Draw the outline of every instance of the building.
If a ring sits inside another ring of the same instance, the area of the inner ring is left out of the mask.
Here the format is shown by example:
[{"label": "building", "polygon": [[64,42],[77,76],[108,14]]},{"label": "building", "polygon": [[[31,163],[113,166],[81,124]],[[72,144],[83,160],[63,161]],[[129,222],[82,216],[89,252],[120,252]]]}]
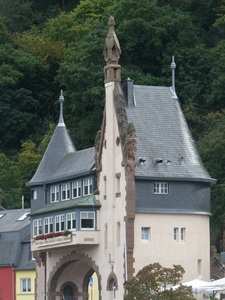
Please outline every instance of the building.
[{"label": "building", "polygon": [[32,247],[37,263],[36,299],[58,300],[64,294],[66,300],[75,299],[88,299],[89,278],[94,274],[98,277],[99,299],[124,299],[124,282],[130,279],[146,264],[157,262],[166,267],[181,263],[186,272],[184,278],[185,282],[196,278],[208,281],[210,274],[209,221],[210,215],[210,186],[215,182],[206,171],[202,163],[182,112],[175,91],[174,81],[171,87],[142,86],[134,85],[132,80],[128,79],[126,83],[121,85],[119,60],[121,51],[114,29],[114,18],[109,17],[109,31],[105,41],[104,56],[106,63],[104,70],[105,84],[105,107],[101,131],[97,133],[95,147],[77,152],[68,134],[63,118],[63,95],[60,96],[60,113],[59,122],[36,172],[28,185],[31,189],[31,217]]},{"label": "building", "polygon": [[30,245],[30,221],[28,215],[30,213],[30,209],[17,209],[15,210],[4,210],[0,211],[0,299],[8,299],[17,300],[21,299],[34,300],[35,290],[34,292],[36,274],[35,269],[35,262],[32,256]]}]

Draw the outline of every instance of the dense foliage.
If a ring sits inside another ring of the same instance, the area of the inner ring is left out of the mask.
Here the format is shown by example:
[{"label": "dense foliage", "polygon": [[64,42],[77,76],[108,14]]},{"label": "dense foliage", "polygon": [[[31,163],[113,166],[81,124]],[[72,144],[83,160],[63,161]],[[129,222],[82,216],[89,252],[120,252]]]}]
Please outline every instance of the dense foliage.
[{"label": "dense foliage", "polygon": [[[124,299],[127,300],[171,300],[194,300],[193,292],[191,287],[184,286],[182,285],[178,285],[183,278],[184,270],[180,265],[174,265],[173,268],[168,268],[162,267],[159,263],[155,263],[146,266],[138,272],[136,276],[129,281],[125,283],[125,287],[127,291],[127,294]],[[171,288],[175,286],[178,288]]]},{"label": "dense foliage", "polygon": [[66,123],[77,149],[93,146],[96,132],[100,127],[104,102],[103,75],[104,61],[102,55],[104,40],[108,29],[107,22],[110,15],[115,17],[117,35],[120,41],[122,52],[120,63],[122,67],[122,79],[129,77],[137,84],[160,85],[171,86],[171,56],[175,56],[176,66],[176,90],[204,163],[212,177],[217,178],[217,185],[212,188],[212,244],[218,244],[225,217],[225,170],[224,166],[225,99],[225,0],[81,0],[35,1],[23,0],[0,0],[0,109],[1,115],[0,138],[0,187],[3,191],[3,201],[6,208],[18,208],[23,194],[28,204],[29,194],[25,187],[25,182],[31,178],[57,121],[59,108],[58,98],[61,87],[64,91],[65,101],[64,109]]}]

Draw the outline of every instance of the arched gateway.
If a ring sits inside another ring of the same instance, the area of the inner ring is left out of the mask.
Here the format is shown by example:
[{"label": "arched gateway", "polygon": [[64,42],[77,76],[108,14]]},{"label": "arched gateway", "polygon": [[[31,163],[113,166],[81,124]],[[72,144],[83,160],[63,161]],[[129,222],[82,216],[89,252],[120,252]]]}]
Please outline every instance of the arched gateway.
[{"label": "arched gateway", "polygon": [[88,256],[82,253],[77,252],[73,252],[61,257],[55,265],[49,275],[49,280],[47,286],[47,292],[49,300],[60,300],[63,294],[66,300],[88,300],[88,290],[89,280],[95,271],[98,279],[99,293],[99,299],[101,299],[100,293],[101,279],[98,268],[93,260]]}]

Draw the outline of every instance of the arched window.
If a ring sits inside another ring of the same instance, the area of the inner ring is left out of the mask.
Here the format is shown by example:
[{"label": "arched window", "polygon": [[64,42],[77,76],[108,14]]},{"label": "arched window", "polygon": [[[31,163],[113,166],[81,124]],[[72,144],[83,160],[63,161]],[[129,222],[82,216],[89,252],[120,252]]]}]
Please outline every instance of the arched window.
[{"label": "arched window", "polygon": [[116,298],[116,285],[114,279],[111,279],[110,282],[109,286],[110,290],[110,300],[115,300]]},{"label": "arched window", "polygon": [[121,227],[120,222],[117,222],[116,225],[116,245],[119,246],[120,246],[120,241]]},{"label": "arched window", "polygon": [[105,224],[104,233],[104,246],[106,250],[108,246],[108,228],[107,224]]},{"label": "arched window", "polygon": [[66,285],[63,289],[63,293],[65,300],[72,300],[74,299],[73,295],[74,297],[73,293],[73,289],[71,285]]}]

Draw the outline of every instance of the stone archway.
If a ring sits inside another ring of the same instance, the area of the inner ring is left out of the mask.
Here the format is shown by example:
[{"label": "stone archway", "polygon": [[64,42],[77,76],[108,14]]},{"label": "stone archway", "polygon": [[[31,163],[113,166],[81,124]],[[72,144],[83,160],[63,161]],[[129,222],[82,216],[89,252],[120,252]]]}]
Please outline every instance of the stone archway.
[{"label": "stone archway", "polygon": [[85,265],[83,266],[87,266],[88,270],[84,275],[82,281],[82,286],[81,288],[82,292],[77,292],[78,297],[80,296],[84,300],[88,300],[88,285],[89,279],[92,275],[95,272],[97,276],[99,285],[99,299],[101,299],[101,278],[98,267],[92,259],[92,258],[84,253],[76,251],[72,252],[62,256],[55,265],[50,273],[48,278],[47,285],[48,291],[47,289],[48,299],[51,300],[55,300],[61,296],[62,292],[61,288],[57,290],[57,287],[58,281],[61,275],[66,269],[69,266],[74,263],[79,263]]}]

